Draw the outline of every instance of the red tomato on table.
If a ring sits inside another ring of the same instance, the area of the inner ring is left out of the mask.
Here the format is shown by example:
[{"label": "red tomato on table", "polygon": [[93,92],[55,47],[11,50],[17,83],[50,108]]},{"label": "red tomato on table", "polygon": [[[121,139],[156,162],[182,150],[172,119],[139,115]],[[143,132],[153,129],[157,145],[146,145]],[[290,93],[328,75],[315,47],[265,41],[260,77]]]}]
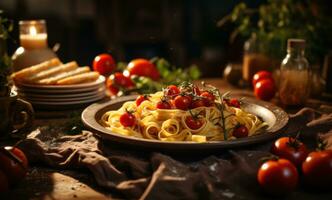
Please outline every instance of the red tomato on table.
[{"label": "red tomato on table", "polygon": [[301,169],[302,164],[306,158],[309,152],[309,151],[305,145],[301,142],[294,138],[288,137],[282,137],[275,141],[271,149],[271,152],[277,156],[281,158],[283,158],[287,159],[292,162],[295,166]]},{"label": "red tomato on table", "polygon": [[257,178],[260,185],[264,190],[270,194],[277,195],[283,195],[288,193],[294,190],[296,187],[298,183],[298,173],[296,167],[289,161],[285,159],[280,159],[276,160],[270,160],[266,162],[262,165],[261,166],[258,171]]},{"label": "red tomato on table", "polygon": [[271,100],[275,95],[276,91],[275,85],[273,80],[271,79],[263,79],[256,83],[254,87],[254,93],[256,97],[262,100],[267,101]]},{"label": "red tomato on table", "polygon": [[9,190],[9,185],[8,180],[6,176],[2,170],[0,170],[0,193],[3,192],[5,192]]},{"label": "red tomato on table", "polygon": [[130,75],[136,75],[141,76],[148,77],[156,81],[160,79],[160,74],[154,64],[149,61],[145,59],[134,59],[128,64],[127,69],[129,71]]},{"label": "red tomato on table", "polygon": [[121,87],[127,89],[131,88],[135,86],[135,83],[128,77],[119,72],[117,72],[109,76],[109,77],[106,82],[106,85],[111,94],[112,95],[116,95],[119,91]]},{"label": "red tomato on table", "polygon": [[261,81],[259,80],[269,79],[273,80],[273,76],[271,72],[263,70],[258,72],[253,76],[252,81],[252,85],[255,86],[257,82]]},{"label": "red tomato on table", "polygon": [[304,180],[307,185],[312,186],[316,188],[321,188],[326,189],[331,188],[332,182],[332,150],[322,150],[324,151],[319,151],[311,152],[303,163],[302,165],[302,169]]},{"label": "red tomato on table", "polygon": [[[1,169],[6,175],[10,184],[14,184],[16,183],[25,177],[28,169],[28,161],[24,153],[18,148],[14,147],[6,146],[7,147],[2,147],[2,149],[0,152],[0,167]],[[12,158],[9,154],[14,155],[16,159]]]},{"label": "red tomato on table", "polygon": [[98,72],[102,75],[107,76],[111,74],[112,72],[116,67],[115,61],[114,60],[112,56],[108,54],[100,54],[94,58],[93,65],[93,70]]}]

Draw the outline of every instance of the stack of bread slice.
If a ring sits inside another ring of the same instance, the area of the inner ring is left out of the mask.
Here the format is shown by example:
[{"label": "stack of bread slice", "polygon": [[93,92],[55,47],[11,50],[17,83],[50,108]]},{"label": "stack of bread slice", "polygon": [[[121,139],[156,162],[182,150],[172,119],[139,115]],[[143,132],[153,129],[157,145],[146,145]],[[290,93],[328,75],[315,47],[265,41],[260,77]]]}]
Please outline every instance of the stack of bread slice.
[{"label": "stack of bread slice", "polygon": [[30,102],[35,106],[50,109],[57,109],[64,106],[70,107],[80,105],[86,105],[101,99],[105,97],[105,77],[98,74],[98,72],[91,71],[88,66],[79,67],[79,65],[74,61],[63,64],[58,58],[55,58],[27,68],[26,68],[12,74],[16,89],[20,97]]},{"label": "stack of bread slice", "polygon": [[99,72],[91,71],[88,66],[83,67],[79,67],[76,61],[69,62],[64,64],[57,58],[52,59],[33,66],[26,68],[14,73],[12,77],[15,83],[22,83],[44,85],[67,85],[84,83],[96,81],[99,77]]}]

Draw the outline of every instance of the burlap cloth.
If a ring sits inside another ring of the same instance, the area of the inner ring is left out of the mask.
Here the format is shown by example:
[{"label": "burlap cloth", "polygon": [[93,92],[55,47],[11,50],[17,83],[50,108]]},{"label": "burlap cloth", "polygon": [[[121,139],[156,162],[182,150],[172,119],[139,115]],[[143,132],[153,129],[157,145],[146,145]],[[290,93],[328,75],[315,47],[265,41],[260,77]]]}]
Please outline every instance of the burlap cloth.
[{"label": "burlap cloth", "polygon": [[[184,154],[167,154],[139,149],[132,150],[128,147],[100,141],[89,131],[84,131],[78,135],[65,135],[57,127],[48,127],[39,127],[35,130],[24,140],[18,144],[26,153],[31,163],[41,163],[59,169],[67,169],[86,168],[90,170],[99,185],[105,188],[113,195],[126,199],[271,199],[259,187],[256,180],[257,169],[261,163],[261,158],[269,155],[269,150],[273,141],[239,149],[219,150],[213,153],[203,155],[199,152],[191,152]],[[324,139],[327,143],[328,148],[332,148],[332,113],[323,113],[309,108],[305,108],[290,116],[290,120],[286,129],[281,135],[295,134],[298,130],[302,130],[301,139],[310,146],[314,147],[317,135],[322,134]],[[296,191],[289,195],[286,199],[332,199],[332,194],[328,192],[323,193],[311,191],[307,188],[300,186]]]}]

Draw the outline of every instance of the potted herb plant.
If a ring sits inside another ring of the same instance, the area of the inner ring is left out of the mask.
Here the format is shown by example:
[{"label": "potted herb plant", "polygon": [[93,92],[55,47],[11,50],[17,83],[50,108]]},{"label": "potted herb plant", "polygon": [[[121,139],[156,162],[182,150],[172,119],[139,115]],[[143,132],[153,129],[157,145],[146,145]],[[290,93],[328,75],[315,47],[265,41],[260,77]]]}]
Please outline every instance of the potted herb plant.
[{"label": "potted herb plant", "polygon": [[243,2],[234,7],[230,14],[222,18],[217,25],[222,28],[227,24],[233,24],[233,30],[230,35],[230,41],[234,41],[239,36],[246,39],[250,38],[248,41],[252,40],[253,34],[256,38],[259,53],[280,64],[281,60],[286,55],[286,49],[287,39],[292,38],[300,38],[306,40],[306,56],[311,64],[311,66],[317,66],[321,67],[324,57],[328,52],[332,43],[332,38],[329,36],[332,29],[332,22],[328,14],[328,8],[323,1],[305,0],[270,0],[256,8],[251,8]]},{"label": "potted herb plant", "polygon": [[9,33],[12,29],[12,23],[7,19],[2,17],[2,12],[0,9],[0,97],[5,97],[10,95],[10,86],[8,81],[8,77],[11,71],[11,59],[8,55],[7,50],[7,43],[6,43],[9,36]]}]

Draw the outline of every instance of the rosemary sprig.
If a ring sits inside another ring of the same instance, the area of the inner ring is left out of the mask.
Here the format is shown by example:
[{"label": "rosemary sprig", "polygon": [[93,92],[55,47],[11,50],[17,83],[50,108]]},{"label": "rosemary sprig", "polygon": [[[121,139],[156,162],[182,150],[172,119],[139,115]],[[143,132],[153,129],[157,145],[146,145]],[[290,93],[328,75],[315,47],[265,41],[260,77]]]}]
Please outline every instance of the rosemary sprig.
[{"label": "rosemary sprig", "polygon": [[202,85],[205,87],[210,89],[210,90],[217,98],[218,104],[217,102],[216,106],[221,113],[221,118],[220,122],[223,129],[224,137],[225,140],[228,140],[228,129],[226,129],[225,123],[226,117],[224,115],[224,98],[228,96],[230,92],[229,91],[223,94],[219,91],[219,89],[211,85],[207,85],[206,83],[202,82]]}]

